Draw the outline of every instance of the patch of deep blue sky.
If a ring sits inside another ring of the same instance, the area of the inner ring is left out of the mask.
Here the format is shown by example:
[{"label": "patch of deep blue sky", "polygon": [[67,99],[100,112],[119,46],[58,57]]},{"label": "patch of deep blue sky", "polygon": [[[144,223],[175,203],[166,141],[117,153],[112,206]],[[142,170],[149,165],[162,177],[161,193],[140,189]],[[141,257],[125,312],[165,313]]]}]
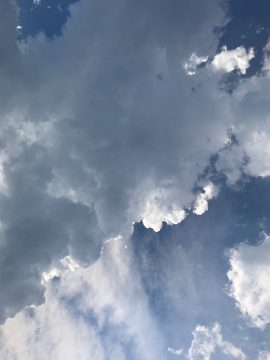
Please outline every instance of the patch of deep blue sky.
[{"label": "patch of deep blue sky", "polygon": [[34,36],[41,32],[43,32],[48,38],[53,39],[53,37],[62,35],[62,30],[64,25],[70,16],[69,6],[79,0],[42,0],[35,2],[32,0],[16,0],[19,7],[19,25],[23,28],[18,34],[19,39],[25,39],[29,36]]}]

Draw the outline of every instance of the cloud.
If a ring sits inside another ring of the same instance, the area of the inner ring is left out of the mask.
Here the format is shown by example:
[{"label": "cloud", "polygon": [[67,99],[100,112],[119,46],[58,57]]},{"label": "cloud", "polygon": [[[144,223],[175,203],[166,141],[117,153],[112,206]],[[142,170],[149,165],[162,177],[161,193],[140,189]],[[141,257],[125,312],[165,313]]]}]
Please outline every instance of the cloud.
[{"label": "cloud", "polygon": [[212,359],[212,355],[218,350],[232,358],[239,359],[245,359],[246,357],[244,353],[238,348],[231,343],[224,340],[221,331],[221,326],[217,323],[210,328],[204,326],[198,325],[193,332],[193,339],[190,347],[187,354],[186,358],[192,360],[208,360]]},{"label": "cloud", "polygon": [[263,351],[259,353],[258,360],[269,360],[270,358],[270,353],[266,352],[267,351]]},{"label": "cloud", "polygon": [[242,47],[238,47],[228,51],[226,46],[224,46],[221,51],[221,52],[216,55],[215,56],[211,64],[214,71],[223,71],[227,73],[231,72],[238,69],[241,74],[245,74],[249,67],[249,63],[255,56],[254,51],[252,48],[247,51]]},{"label": "cloud", "polygon": [[183,353],[183,350],[181,349],[174,349],[170,347],[168,348],[168,352],[174,355],[179,356]]},{"label": "cloud", "polygon": [[188,61],[183,64],[183,68],[184,68],[187,74],[187,75],[191,76],[196,74],[197,68],[202,64],[206,63],[208,59],[208,57],[207,56],[203,57],[204,56],[199,56],[195,53],[192,53]]},{"label": "cloud", "polygon": [[252,326],[263,328],[270,323],[270,291],[269,287],[268,276],[270,269],[270,237],[265,234],[263,241],[256,246],[251,246],[247,244],[240,244],[238,248],[231,250],[230,257],[230,269],[227,274],[230,283],[229,288],[229,294],[236,302],[237,306],[241,312],[247,319]]},{"label": "cloud", "polygon": [[210,183],[204,186],[203,191],[203,192],[198,195],[197,196],[195,200],[194,208],[193,212],[197,215],[201,215],[207,211],[208,209],[208,201],[217,196],[218,194],[218,189],[214,184],[210,182]]},{"label": "cloud", "polygon": [[76,359],[85,360],[90,358],[94,360],[110,359],[114,360],[123,359],[138,359],[153,360],[158,358],[163,351],[163,342],[150,311],[148,302],[132,260],[132,255],[124,240],[108,242],[100,259],[88,269],[77,267],[76,271],[70,271],[65,261],[59,264],[57,274],[51,271],[51,278],[46,277],[46,302],[40,306],[27,308],[13,318],[8,320],[0,329],[0,355],[2,359],[35,360],[52,359],[59,360],[63,359],[72,360]]},{"label": "cloud", "polygon": [[[262,76],[255,76],[240,82],[233,94],[231,106],[235,120],[234,124],[229,130],[229,134],[233,135],[233,142],[230,138],[225,141],[223,149],[219,152],[216,164],[218,171],[222,173],[227,177],[228,183],[234,184],[241,179],[242,175],[266,177],[270,174],[269,154],[270,152],[267,140],[269,133],[269,107],[268,103],[269,81],[269,74],[266,70]],[[264,63],[262,67],[266,66],[268,49],[267,46],[264,50]]]},{"label": "cloud", "polygon": [[[105,241],[118,236],[129,237],[133,230],[133,223],[141,220],[158,230],[163,222],[176,223],[184,218],[184,208],[190,206],[194,200],[193,187],[198,175],[208,163],[210,155],[216,152],[224,140],[230,117],[224,122],[220,117],[220,106],[229,95],[217,91],[217,83],[206,83],[205,93],[190,96],[191,84],[180,64],[193,52],[204,53],[211,46],[216,47],[218,40],[212,29],[224,20],[224,11],[215,1],[180,3],[161,0],[154,2],[124,3],[120,0],[108,7],[107,1],[79,2],[70,8],[72,16],[63,30],[63,36],[50,41],[42,34],[21,43],[16,42],[16,10],[5,0],[3,4],[3,28],[0,47],[5,56],[1,57],[1,98],[0,102],[1,130],[2,177],[8,190],[0,196],[0,218],[2,231],[0,269],[0,322],[13,315],[26,305],[43,303],[45,290],[41,283],[42,274],[48,271],[55,262],[70,255],[79,263],[85,266],[95,262]],[[156,79],[159,73],[163,74],[163,81]],[[186,17],[193,23],[191,32]],[[216,117],[217,122],[208,121],[212,116]],[[198,10],[195,15],[193,10],[195,5]],[[198,112],[203,120],[198,122]],[[209,103],[209,97],[217,101]]]},{"label": "cloud", "polygon": [[177,205],[174,205],[174,199],[168,199],[168,194],[162,189],[157,189],[148,195],[147,199],[142,217],[143,223],[146,228],[151,228],[156,232],[160,231],[163,221],[170,225],[174,224],[178,224],[182,222],[186,216],[186,212],[181,207],[177,207]]},{"label": "cloud", "polygon": [[[27,305],[43,303],[45,290],[41,283],[42,275],[50,270],[58,260],[70,256],[83,266],[94,263],[99,256],[104,242],[119,236],[127,238],[132,234],[134,222],[143,220],[144,224],[158,231],[164,221],[174,225],[184,220],[186,210],[194,204],[194,185],[207,167],[212,155],[220,152],[226,142],[228,129],[234,126],[241,142],[241,149],[250,156],[249,174],[267,174],[258,170],[258,159],[266,149],[259,147],[255,157],[250,141],[258,130],[252,121],[257,115],[258,108],[246,106],[247,98],[254,89],[253,82],[257,82],[258,92],[257,97],[261,100],[264,79],[253,79],[242,84],[232,97],[219,87],[220,76],[205,69],[195,78],[187,76],[182,64],[194,53],[212,56],[219,40],[214,28],[224,24],[225,12],[216,1],[168,2],[164,0],[144,2],[118,1],[109,7],[106,1],[81,1],[71,7],[71,17],[63,30],[63,36],[50,41],[42,34],[21,43],[16,42],[16,12],[6,0],[5,4],[0,48],[5,56],[1,57],[1,80],[0,98],[1,130],[0,143],[3,156],[1,177],[8,190],[0,195],[1,247],[0,270],[0,318],[2,322]],[[268,131],[265,124],[260,128],[266,140]],[[206,209],[206,198],[201,198],[201,211]],[[236,66],[245,67],[242,61]],[[162,73],[162,81],[156,77]]]}]

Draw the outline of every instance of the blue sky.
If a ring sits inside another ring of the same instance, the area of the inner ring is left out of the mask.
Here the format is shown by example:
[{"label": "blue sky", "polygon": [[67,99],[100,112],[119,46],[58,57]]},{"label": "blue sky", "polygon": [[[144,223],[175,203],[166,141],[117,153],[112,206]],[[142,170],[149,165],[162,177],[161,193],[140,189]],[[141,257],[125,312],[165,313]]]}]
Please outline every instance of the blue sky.
[{"label": "blue sky", "polygon": [[270,360],[270,289],[269,284],[270,262],[270,146],[270,98],[270,29],[268,1],[234,0],[229,1],[127,0],[56,1],[48,0],[3,0],[0,5],[0,168],[0,357],[5,360],[155,360],[159,359],[216,360],[236,359]]},{"label": "blue sky", "polygon": [[19,33],[19,39],[25,39],[29,36],[35,36],[42,31],[48,38],[53,39],[54,37],[63,35],[62,31],[63,27],[70,16],[69,6],[77,0],[69,1],[65,0],[61,1],[44,0],[35,2],[31,0],[20,0],[17,2],[19,7],[18,14],[18,22],[22,29]]}]

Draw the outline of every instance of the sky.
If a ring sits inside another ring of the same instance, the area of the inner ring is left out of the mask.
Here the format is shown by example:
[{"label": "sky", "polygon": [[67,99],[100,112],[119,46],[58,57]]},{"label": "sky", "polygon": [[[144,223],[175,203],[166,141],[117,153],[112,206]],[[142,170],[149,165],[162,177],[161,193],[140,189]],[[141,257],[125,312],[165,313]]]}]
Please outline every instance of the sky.
[{"label": "sky", "polygon": [[0,360],[219,360],[270,360],[270,94],[270,3],[266,0],[186,0],[0,0],[0,323]]}]

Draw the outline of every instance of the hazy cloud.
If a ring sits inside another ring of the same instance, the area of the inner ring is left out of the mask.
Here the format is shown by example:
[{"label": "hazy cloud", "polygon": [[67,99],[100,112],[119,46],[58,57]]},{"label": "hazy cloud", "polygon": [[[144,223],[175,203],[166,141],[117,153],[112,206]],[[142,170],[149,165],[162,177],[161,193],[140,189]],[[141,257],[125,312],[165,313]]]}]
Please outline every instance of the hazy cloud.
[{"label": "hazy cloud", "polygon": [[244,360],[246,358],[243,352],[238,348],[231,343],[223,339],[220,325],[217,323],[210,328],[204,326],[198,325],[193,332],[193,338],[192,343],[188,351],[186,358],[192,360],[211,360],[213,355],[217,349],[231,358],[240,359]]}]

